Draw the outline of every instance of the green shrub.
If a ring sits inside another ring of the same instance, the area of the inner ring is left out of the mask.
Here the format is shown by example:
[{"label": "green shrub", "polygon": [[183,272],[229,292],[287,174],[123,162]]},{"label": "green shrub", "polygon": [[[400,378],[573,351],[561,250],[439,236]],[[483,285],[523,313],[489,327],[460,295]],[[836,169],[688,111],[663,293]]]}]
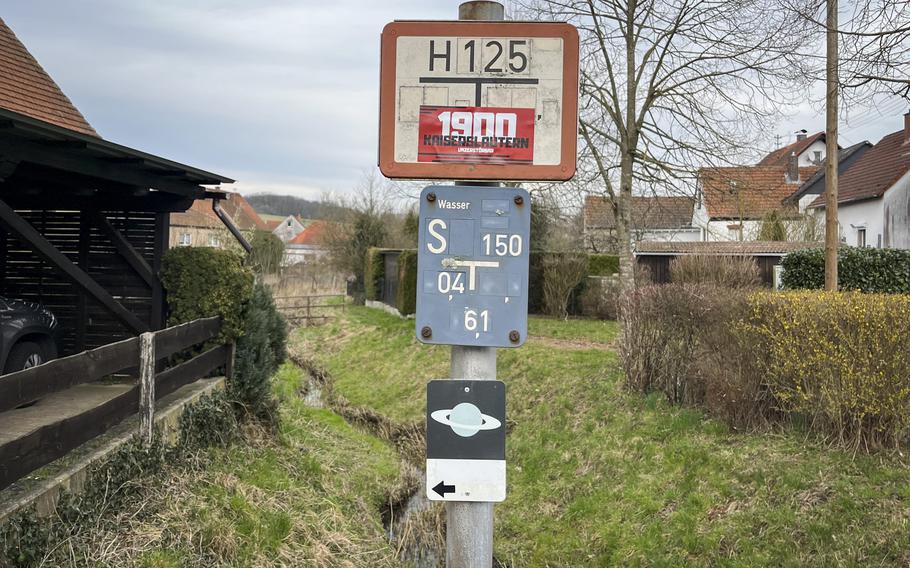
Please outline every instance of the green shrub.
[{"label": "green shrub", "polygon": [[[853,290],[872,293],[910,293],[910,251],[897,249],[857,248],[844,246],[839,248],[838,261],[839,289],[847,291]],[[783,272],[782,283],[785,289],[824,289],[824,248],[818,248],[789,253],[782,261]]]},{"label": "green shrub", "polygon": [[793,292],[783,293],[755,293],[748,298],[752,313],[747,320],[739,324],[740,330],[752,339],[753,353],[781,409],[788,413],[806,418],[810,428],[852,449],[905,446],[910,440],[910,379],[910,295],[894,295],[824,292]]},{"label": "green shrub", "polygon": [[252,292],[254,278],[250,269],[244,266],[242,257],[236,252],[211,248],[191,247],[181,247],[168,250],[162,261],[162,281],[166,290],[169,310],[168,325],[175,325],[206,317],[219,316],[223,319],[223,328],[219,341],[233,341],[243,334],[243,309]]},{"label": "green shrub", "polygon": [[590,254],[588,258],[588,276],[610,276],[619,273],[619,259],[617,255],[599,254]]},{"label": "green shrub", "polygon": [[278,311],[268,288],[263,283],[256,283],[250,300],[244,311],[243,327],[245,334],[237,341],[234,376],[228,383],[228,392],[232,399],[244,409],[246,413],[256,418],[269,421],[275,418],[274,412],[276,404],[269,381],[285,358],[287,338],[287,327],[284,319]]},{"label": "green shrub", "polygon": [[381,283],[384,276],[384,255],[381,253],[383,249],[372,247],[367,251],[364,281],[365,289],[365,297],[369,300],[379,300],[381,289]]},{"label": "green shrub", "polygon": [[758,240],[765,241],[787,241],[787,231],[780,214],[776,211],[769,211],[762,220],[759,231]]},{"label": "green shrub", "polygon": [[252,249],[248,257],[248,263],[258,274],[273,274],[279,272],[284,258],[285,249],[285,245],[283,241],[275,235],[267,231],[255,231],[249,239]]},{"label": "green shrub", "polygon": [[758,266],[753,258],[740,256],[712,255],[685,255],[673,259],[670,264],[670,282],[681,284],[707,284],[730,288],[753,288],[761,285]]},{"label": "green shrub", "polygon": [[398,311],[404,316],[416,313],[417,271],[417,250],[403,250],[398,257],[398,264],[399,276],[396,302]]}]

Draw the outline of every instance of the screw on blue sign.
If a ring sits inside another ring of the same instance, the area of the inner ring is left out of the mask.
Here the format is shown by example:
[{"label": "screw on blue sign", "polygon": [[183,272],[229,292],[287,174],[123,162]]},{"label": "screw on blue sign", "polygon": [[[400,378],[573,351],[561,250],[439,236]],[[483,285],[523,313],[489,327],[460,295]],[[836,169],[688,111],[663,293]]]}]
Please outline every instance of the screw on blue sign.
[{"label": "screw on blue sign", "polygon": [[424,343],[492,347],[517,347],[523,343],[527,334],[527,303],[530,220],[530,195],[522,188],[495,188],[448,186],[429,186],[422,191],[420,200],[416,318],[417,338]]}]

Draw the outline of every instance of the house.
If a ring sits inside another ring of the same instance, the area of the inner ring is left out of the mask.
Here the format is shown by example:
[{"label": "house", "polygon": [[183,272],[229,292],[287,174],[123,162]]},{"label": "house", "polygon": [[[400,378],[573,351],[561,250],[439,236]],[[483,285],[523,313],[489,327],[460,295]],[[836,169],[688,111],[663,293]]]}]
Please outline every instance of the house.
[{"label": "house", "polygon": [[811,136],[807,135],[807,131],[803,129],[796,132],[796,141],[786,146],[773,150],[757,163],[758,166],[788,166],[791,156],[796,156],[798,167],[818,167],[826,157],[826,137],[824,132],[819,132]]},{"label": "house", "polygon": [[112,142],[100,135],[2,20],[0,20],[0,228],[0,296],[38,303],[49,309],[60,323],[59,354],[68,355],[165,327],[166,301],[159,275],[168,240],[169,214],[187,211],[193,204],[226,197],[220,186],[234,180]]},{"label": "house", "polygon": [[[910,249],[910,111],[903,118],[903,128],[887,135],[861,156],[845,171],[838,184],[838,217],[841,241],[851,246],[897,248]],[[824,196],[819,196],[809,207],[822,213],[825,208]]]},{"label": "house", "polygon": [[305,226],[299,217],[291,215],[284,217],[276,218],[276,216],[270,216],[269,225],[271,232],[285,243],[288,243],[303,232],[305,228]]},{"label": "house", "polygon": [[[696,206],[693,224],[702,230],[702,241],[738,241],[757,240],[763,221],[769,213],[776,212],[786,226],[795,226],[799,219],[799,212],[796,206],[787,204],[785,200],[816,173],[818,166],[799,166],[800,155],[793,149],[786,164],[704,168],[698,172]],[[775,153],[771,153],[762,162],[768,162]]]},{"label": "house", "polygon": [[[169,248],[184,246],[198,246],[224,248],[235,245],[233,239],[223,223],[214,210],[211,202],[197,199],[187,211],[170,214]],[[220,204],[223,211],[233,222],[240,231],[249,232],[260,230],[267,230],[267,226],[250,204],[239,193],[229,193]]]},{"label": "house", "polygon": [[[662,241],[696,241],[701,239],[701,231],[693,225],[694,199],[689,197],[655,196],[633,196],[631,213],[633,229],[632,239],[633,243],[643,240]],[[616,251],[616,222],[612,205],[606,197],[590,195],[585,198],[583,221],[586,248],[592,252]]]},{"label": "house", "polygon": [[329,227],[328,222],[323,220],[316,220],[308,225],[302,232],[286,243],[284,264],[287,266],[297,264],[308,264],[318,260],[324,256],[327,252],[323,242]]},{"label": "house", "polygon": [[[802,184],[798,190],[784,200],[785,205],[796,206],[801,214],[806,211],[808,207],[818,196],[823,194],[825,190],[825,166],[826,160],[823,160],[816,173]],[[868,150],[873,146],[867,140],[838,151],[838,174],[839,178]]]}]

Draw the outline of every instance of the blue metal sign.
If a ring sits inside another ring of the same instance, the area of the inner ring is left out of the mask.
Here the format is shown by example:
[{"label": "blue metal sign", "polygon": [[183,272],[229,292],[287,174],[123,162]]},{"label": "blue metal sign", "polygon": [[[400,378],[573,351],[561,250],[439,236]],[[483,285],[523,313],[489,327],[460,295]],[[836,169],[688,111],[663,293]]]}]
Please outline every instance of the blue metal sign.
[{"label": "blue metal sign", "polygon": [[420,200],[416,316],[416,332],[418,339],[424,343],[492,347],[516,347],[524,343],[527,333],[527,322],[530,216],[530,195],[520,188],[445,186],[429,186],[422,191]]}]

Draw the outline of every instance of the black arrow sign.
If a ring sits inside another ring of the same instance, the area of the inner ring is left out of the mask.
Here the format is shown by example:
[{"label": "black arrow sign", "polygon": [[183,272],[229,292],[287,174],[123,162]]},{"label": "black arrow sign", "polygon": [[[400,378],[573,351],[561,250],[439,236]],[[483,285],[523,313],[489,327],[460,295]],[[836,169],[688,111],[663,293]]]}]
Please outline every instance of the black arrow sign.
[{"label": "black arrow sign", "polygon": [[447,493],[455,493],[455,485],[445,485],[444,481],[439,482],[436,486],[432,489],[444,499]]}]

